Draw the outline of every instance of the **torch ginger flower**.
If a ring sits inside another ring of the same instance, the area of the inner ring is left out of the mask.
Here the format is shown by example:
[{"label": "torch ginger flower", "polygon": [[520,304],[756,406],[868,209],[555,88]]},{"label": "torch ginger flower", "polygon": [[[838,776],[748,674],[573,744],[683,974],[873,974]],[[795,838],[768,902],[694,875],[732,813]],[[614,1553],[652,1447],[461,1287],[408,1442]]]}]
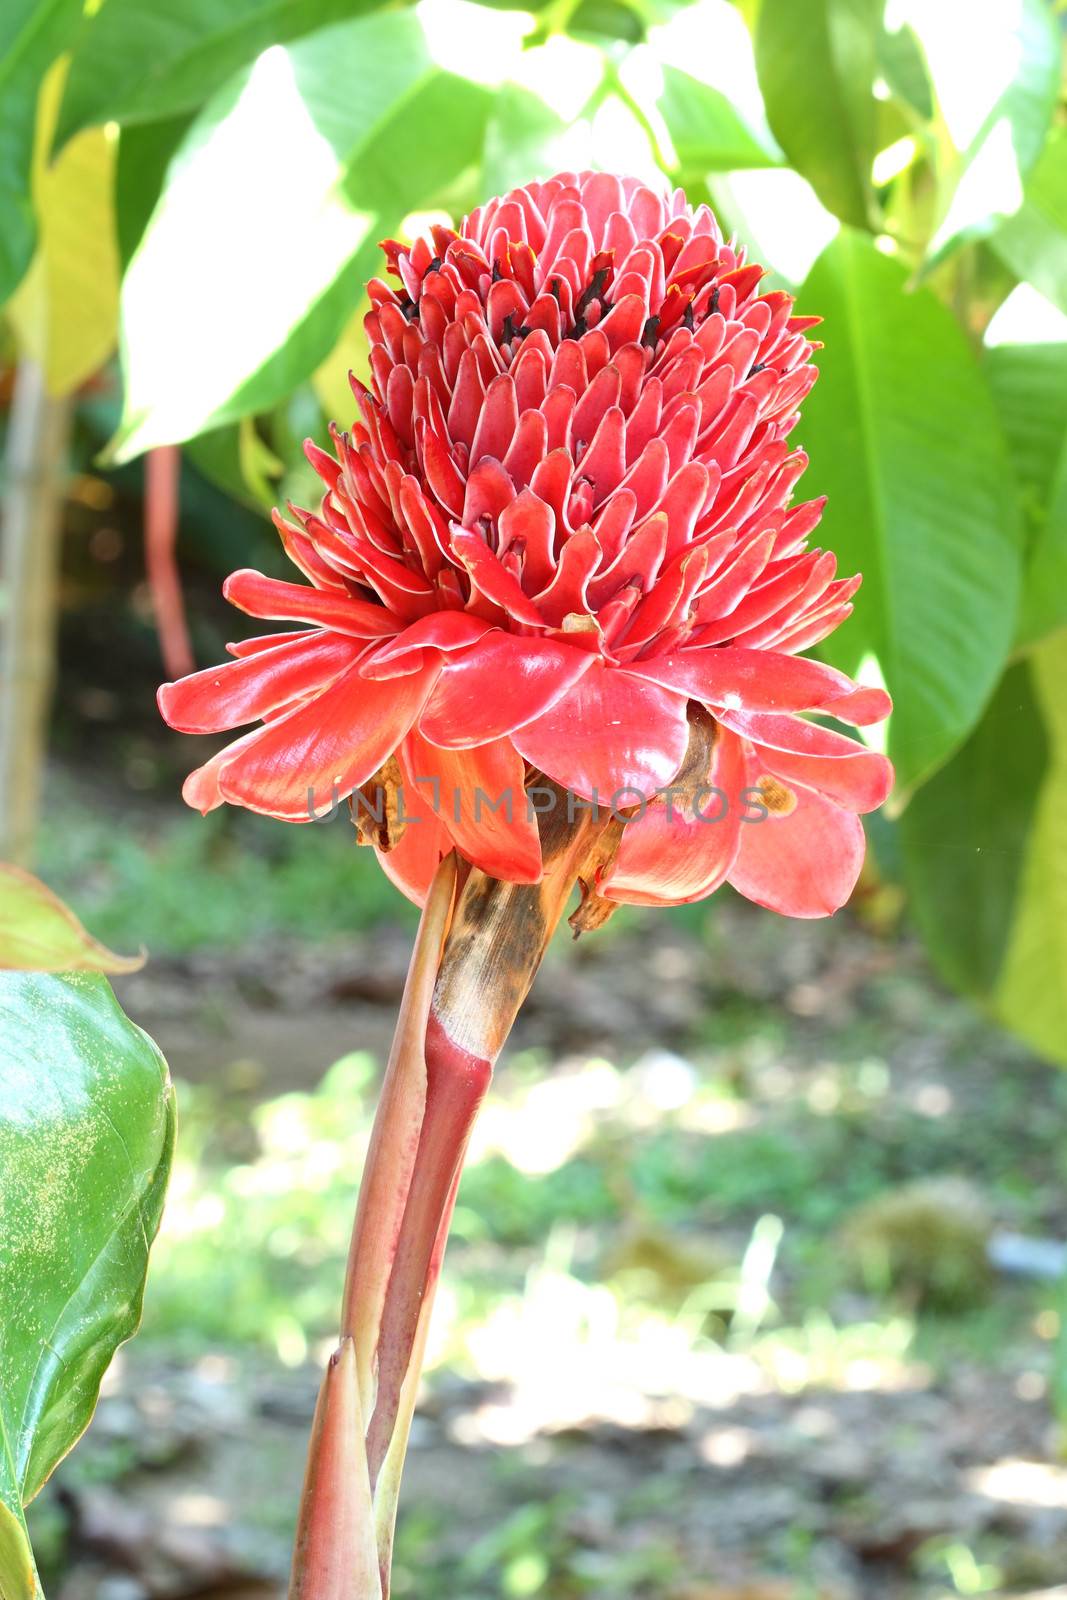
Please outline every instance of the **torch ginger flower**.
[{"label": "torch ginger flower", "polygon": [[[807,333],[818,318],[793,315],[788,293],[758,294],[762,271],[723,239],[709,208],[659,196],[632,178],[565,173],[487,203],[455,230],[384,248],[397,285],[369,284],[372,391],[355,385],[361,421],[333,438],[337,456],[306,446],[326,489],[318,509],[275,518],[287,553],[309,582],[301,586],[241,570],[227,580],[225,595],[249,615],[311,625],[230,646],[237,661],[163,687],[160,708],[173,727],[201,734],[264,720],[186,780],[185,799],[205,811],[225,801],[300,822],[389,769],[415,825],[379,853],[387,872],[421,904],[440,858],[451,849],[495,878],[536,883],[543,867],[537,826],[522,793],[532,770],[577,796],[631,812],[616,850],[588,887],[609,902],[668,904],[704,898],[726,880],[750,899],[790,916],[824,916],[848,899],[863,858],[862,814],[883,802],[892,778],[886,759],[795,713],[816,712],[859,725],[884,719],[889,698],[799,654],[847,618],[858,578],[836,579],[834,554],[806,548],[823,502],[789,503],[807,458],[786,443],[816,372]],[[682,799],[669,797],[700,714],[709,733]]]},{"label": "torch ginger flower", "polygon": [[230,646],[236,660],[163,687],[159,705],[173,727],[202,734],[262,721],[188,778],[184,797],[205,812],[226,801],[297,822],[369,788],[389,801],[368,833],[388,873],[424,910],[360,1191],[336,1351],[319,1394],[294,1561],[291,1600],[385,1600],[397,1493],[433,1296],[468,1135],[505,1038],[576,882],[584,894],[575,927],[594,927],[616,903],[665,904],[701,899],[726,881],[754,901],[793,916],[828,915],[848,899],[863,858],[861,814],[882,803],[892,778],[885,758],[799,714],[817,712],[859,725],[886,717],[888,696],[802,655],[847,617],[858,579],[836,579],[833,554],[807,548],[822,502],[789,503],[807,459],[786,443],[814,377],[809,317],[794,316],[789,294],[757,292],[762,271],[722,238],[711,212],[613,175],[563,174],[487,203],[455,230],[384,249],[397,286],[369,284],[372,391],[355,385],[360,422],[333,437],[336,455],[306,446],[326,489],[318,509],[275,518],[287,552],[308,582],[286,584],[246,570],[227,580],[226,596],[251,616],[309,625]]}]

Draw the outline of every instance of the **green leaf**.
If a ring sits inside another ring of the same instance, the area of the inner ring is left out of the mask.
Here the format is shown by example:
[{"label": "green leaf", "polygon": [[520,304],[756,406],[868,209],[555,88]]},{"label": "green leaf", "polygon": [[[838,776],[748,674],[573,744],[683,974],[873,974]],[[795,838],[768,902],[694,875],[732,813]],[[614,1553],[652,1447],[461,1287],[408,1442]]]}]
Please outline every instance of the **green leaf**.
[{"label": "green leaf", "polygon": [[781,165],[781,157],[761,144],[726,97],[718,90],[674,66],[663,65],[663,90],[658,103],[678,159],[678,167],[683,179],[691,174],[701,177],[710,172],[758,168]]},{"label": "green leaf", "polygon": [[567,170],[567,143],[571,127],[540,98],[519,85],[506,82],[495,95],[486,128],[482,180],[485,194],[500,194],[529,181],[531,173]]},{"label": "green leaf", "polygon": [[907,106],[922,120],[929,120],[934,114],[933,94],[922,49],[912,27],[902,25],[891,31],[885,29],[880,35],[877,46],[879,67],[895,99]]},{"label": "green leaf", "polygon": [[922,1],[914,7],[912,24],[922,44],[950,149],[943,154],[939,172],[939,222],[927,252],[930,265],[963,241],[988,236],[1000,218],[1016,212],[1023,198],[1023,182],[1041,153],[1059,91],[1061,52],[1059,29],[1047,0],[1000,0],[969,33],[965,50],[960,48],[960,21],[951,8]]},{"label": "green leaf", "polygon": [[1060,128],[1053,131],[1025,186],[1024,202],[1019,211],[1005,222],[991,238],[991,246],[1020,280],[1030,283],[1063,312],[1067,314],[1067,129]]},{"label": "green leaf", "polygon": [[882,6],[879,0],[813,0],[799,12],[794,0],[762,0],[756,30],[756,63],[771,130],[792,164],[812,185],[823,204],[845,221],[862,228],[871,225],[874,208],[871,169],[877,141],[876,103],[873,94]]},{"label": "green leaf", "polygon": [[1067,344],[1000,345],[985,352],[984,364],[1014,464],[1028,540],[1017,642],[1026,646],[1067,624]]},{"label": "green leaf", "polygon": [[49,390],[57,396],[73,392],[110,357],[115,345],[118,316],[119,265],[115,242],[113,191],[116,144],[103,129],[86,130],[50,164],[47,158],[65,71],[60,62],[46,75],[38,99],[32,189],[39,238],[32,264],[9,302],[8,313],[21,352],[32,357],[44,370]]},{"label": "green leaf", "polygon": [[144,963],[144,956],[128,958],[116,955],[89,935],[72,911],[40,881],[19,867],[0,862],[0,970],[128,972],[138,970]]},{"label": "green leaf", "polygon": [[156,0],[108,0],[84,24],[78,37],[57,133],[61,143],[86,126],[110,120],[125,124],[155,121],[196,110],[234,73],[271,45],[284,44],[319,28],[368,10],[374,0],[225,0],[170,0],[163,6]]},{"label": "green leaf", "polygon": [[382,266],[377,241],[414,209],[441,205],[480,162],[491,97],[482,87],[450,76],[436,65],[416,15],[393,11],[317,32],[292,46],[271,51],[220,91],[194,120],[167,170],[163,192],[125,276],[122,299],[122,347],[126,384],[125,411],[112,448],[121,461],[159,443],[181,440],[276,403],[321,365],[363,292],[363,279]]},{"label": "green leaf", "polygon": [[34,1600],[40,1593],[31,1549],[21,1509],[17,1515],[0,1499],[0,1600]]},{"label": "green leaf", "polygon": [[1031,686],[1029,666],[1019,662],[1003,677],[980,723],[960,750],[911,799],[899,822],[908,885],[916,917],[935,962],[948,981],[967,992],[987,999],[994,987],[1005,952],[1040,783],[1047,762],[1047,744],[1042,716]]},{"label": "green leaf", "polygon": [[[1067,632],[1062,631],[1038,647],[1029,658],[1051,748],[1049,765],[1041,788],[1010,941],[995,999],[1000,1018],[1039,1050],[1060,1061],[1067,1061],[1067,700],[1062,689],[1067,677]],[[1006,768],[1003,781],[1013,783],[1014,775]]]},{"label": "green leaf", "polygon": [[0,1305],[0,1507],[0,1579],[4,1600],[27,1597],[22,1510],[87,1426],[96,1403],[100,1381],[118,1345],[135,1331],[140,1317],[149,1248],[160,1219],[173,1142],[173,1101],[165,1063],[150,1039],[124,1016],[103,977],[4,973],[0,975]]},{"label": "green leaf", "polygon": [[1020,576],[1018,512],[1005,448],[986,383],[953,316],[927,288],[909,292],[905,270],[863,235],[844,229],[816,263],[799,297],[802,308],[825,316],[820,380],[805,405],[798,437],[810,453],[812,486],[830,495],[822,530],[826,545],[837,552],[842,573],[863,572],[853,617],[822,647],[833,663],[853,672],[874,655],[896,702],[888,739],[905,789],[922,780],[946,759],[974,726],[1001,673],[1012,638]]},{"label": "green leaf", "polygon": [[124,272],[140,243],[161,194],[170,162],[186,134],[191,118],[187,114],[155,122],[126,126],[120,133],[115,179],[115,204],[117,241]]},{"label": "green leaf", "polygon": [[0,218],[0,304],[6,301],[27,271],[35,249],[36,225],[30,191],[38,91],[49,67],[64,48],[81,12],[81,0],[5,0],[0,9]]}]

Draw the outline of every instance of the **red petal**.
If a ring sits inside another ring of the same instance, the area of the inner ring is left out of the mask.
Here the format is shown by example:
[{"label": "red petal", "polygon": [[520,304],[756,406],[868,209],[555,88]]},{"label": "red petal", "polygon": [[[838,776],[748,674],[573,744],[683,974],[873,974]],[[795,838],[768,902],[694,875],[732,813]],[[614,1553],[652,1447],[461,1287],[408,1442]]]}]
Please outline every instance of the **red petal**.
[{"label": "red petal", "polygon": [[299,629],[292,631],[283,631],[261,636],[257,636],[241,641],[227,643],[224,648],[232,656],[239,658],[253,655],[265,650],[274,648],[281,644],[301,639],[308,639],[315,636],[315,629]]},{"label": "red petal", "polygon": [[638,794],[647,796],[668,784],[678,771],[688,742],[685,698],[611,668],[587,654],[593,668],[551,709],[514,732],[513,743],[525,758],[549,776],[588,800],[596,794],[603,805],[634,805]]},{"label": "red petal", "polygon": [[722,711],[722,722],[753,743],[766,769],[791,783],[793,779],[820,792],[849,810],[867,813],[883,803],[893,784],[893,768],[888,759],[840,733],[797,717],[771,714],[744,714]]},{"label": "red petal", "polygon": [[307,821],[312,814],[322,815],[371,776],[397,747],[420,712],[439,670],[436,664],[411,675],[378,683],[360,677],[358,664],[350,668],[326,691],[260,730],[219,773],[219,787],[225,799],[258,812],[293,821]]},{"label": "red petal", "polygon": [[846,720],[855,720],[855,710],[888,712],[889,701],[882,691],[861,689],[844,674],[817,661],[778,652],[749,650],[722,646],[684,650],[650,659],[628,663],[627,670],[715,707],[748,711],[791,711],[825,709]]},{"label": "red petal", "polygon": [[182,797],[186,804],[204,814],[221,806],[225,802],[219,786],[219,776],[226,763],[258,737],[261,730],[257,729],[226,745],[206,763],[189,774],[182,787]]},{"label": "red petal", "polygon": [[770,814],[760,821],[742,821],[739,853],[727,877],[730,884],[747,899],[785,915],[811,919],[832,914],[847,902],[858,877],[865,851],[864,829],[859,819],[816,793],[797,784],[794,789],[797,805],[788,815]]},{"label": "red petal", "polygon": [[423,652],[428,648],[449,652],[463,649],[477,642],[491,627],[490,623],[467,612],[448,610],[431,613],[412,624],[387,643],[376,648],[363,663],[363,676],[374,679],[394,677],[417,669],[424,664]]},{"label": "red petal", "polygon": [[681,904],[705,898],[723,882],[738,852],[747,766],[741,740],[720,731],[715,743],[705,792],[682,798],[652,800],[643,817],[635,817],[626,823],[618,851],[599,887],[608,899],[635,904]]},{"label": "red petal", "polygon": [[399,631],[403,623],[383,606],[371,602],[269,578],[251,569],[241,569],[228,577],[223,585],[224,597],[247,614],[264,619],[303,621],[359,638],[385,637]]},{"label": "red petal", "polygon": [[506,737],[462,751],[435,746],[413,730],[405,744],[405,765],[425,801],[430,803],[462,855],[491,876],[508,881],[532,883],[541,879],[542,863],[536,819],[527,815],[524,762]]},{"label": "red petal", "polygon": [[445,748],[462,748],[484,743],[509,733],[526,722],[541,715],[589,669],[595,660],[590,653],[553,640],[515,636],[496,630],[484,637],[475,649],[460,659],[446,664],[419,722],[419,730],[430,742]]},{"label": "red petal", "polygon": [[160,712],[171,727],[186,733],[212,733],[255,721],[271,711],[327,687],[352,663],[366,646],[341,635],[320,632],[162,685],[156,694]]},{"label": "red petal", "polygon": [[842,741],[852,747],[848,752],[831,757],[799,755],[760,746],[756,746],[756,756],[771,773],[782,778],[791,786],[795,781],[808,786],[849,811],[865,814],[882,805],[892,788],[894,776],[893,767],[887,758],[849,740]]},{"label": "red petal", "polygon": [[384,872],[406,897],[419,905],[423,905],[440,861],[451,847],[451,841],[441,821],[422,800],[413,784],[407,784],[403,794],[403,813],[407,824],[397,844],[387,853],[376,848],[377,858]]},{"label": "red petal", "polygon": [[481,536],[454,526],[452,540],[456,557],[462,562],[480,593],[495,604],[500,606],[518,622],[537,627],[544,627],[544,620],[535,604],[527,597],[517,579],[505,569]]}]

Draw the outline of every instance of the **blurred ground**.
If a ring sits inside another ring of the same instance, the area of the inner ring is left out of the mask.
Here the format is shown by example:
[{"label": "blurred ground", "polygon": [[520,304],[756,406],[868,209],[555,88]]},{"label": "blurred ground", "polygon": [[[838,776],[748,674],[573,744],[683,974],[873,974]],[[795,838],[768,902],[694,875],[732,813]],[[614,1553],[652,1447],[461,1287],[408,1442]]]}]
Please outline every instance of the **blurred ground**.
[{"label": "blurred ground", "polygon": [[[575,947],[555,946],[500,1068],[464,1180],[408,1469],[394,1593],[424,1600],[890,1600],[962,1595],[1067,1595],[1067,1465],[1058,1454],[1064,1390],[1058,1284],[985,1271],[987,1230],[1067,1238],[1065,1080],[939,989],[909,940],[844,915],[827,924],[789,924],[724,896],[685,915],[622,916]],[[176,817],[176,806],[74,790],[54,775],[40,869],[109,943],[150,946],[149,966],[118,986],[128,1011],[159,1040],[179,1081],[180,1151],[141,1335],[118,1359],[91,1430],[33,1507],[32,1528],[52,1600],[177,1600],[182,1596],[281,1596],[317,1370],[330,1333],[362,1152],[407,959],[412,923],[344,827],[289,829],[257,819]]]}]

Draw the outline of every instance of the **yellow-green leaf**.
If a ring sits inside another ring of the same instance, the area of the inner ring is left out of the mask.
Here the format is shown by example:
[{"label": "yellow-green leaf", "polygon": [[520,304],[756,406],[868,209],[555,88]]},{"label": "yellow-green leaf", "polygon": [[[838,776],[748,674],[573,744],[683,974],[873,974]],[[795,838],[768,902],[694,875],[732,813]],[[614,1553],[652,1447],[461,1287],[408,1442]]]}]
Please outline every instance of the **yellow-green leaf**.
[{"label": "yellow-green leaf", "polygon": [[83,971],[125,973],[136,970],[144,964],[144,956],[123,957],[113,953],[89,934],[72,911],[48,888],[29,873],[12,865],[0,863],[0,969],[45,972]]},{"label": "yellow-green leaf", "polygon": [[114,221],[113,188],[117,138],[104,128],[88,129],[71,141],[51,167],[46,162],[65,69],[62,65],[51,72],[39,100],[33,191],[39,242],[29,270],[7,308],[21,350],[39,362],[53,394],[71,392],[107,360],[116,344],[118,320],[119,264]]}]

